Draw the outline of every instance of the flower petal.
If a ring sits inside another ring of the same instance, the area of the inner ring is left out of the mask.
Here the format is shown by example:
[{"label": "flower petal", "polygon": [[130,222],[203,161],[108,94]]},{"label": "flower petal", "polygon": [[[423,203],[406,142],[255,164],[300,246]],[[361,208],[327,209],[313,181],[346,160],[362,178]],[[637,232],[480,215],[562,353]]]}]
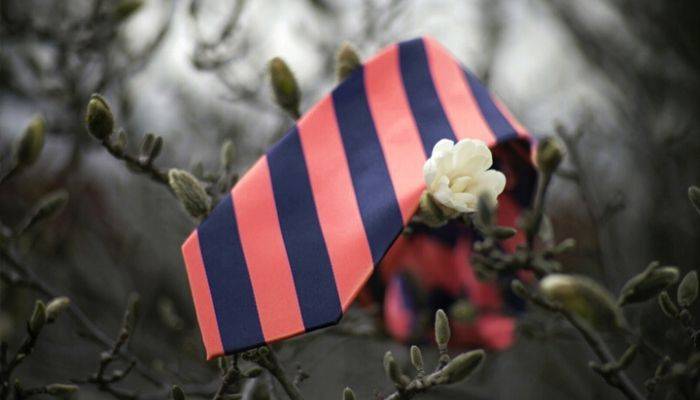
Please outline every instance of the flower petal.
[{"label": "flower petal", "polygon": [[457,192],[464,192],[467,186],[473,179],[471,176],[460,176],[460,177],[453,179],[451,184],[450,187],[452,191]]},{"label": "flower petal", "polygon": [[444,154],[444,153],[452,151],[453,147],[454,147],[454,143],[452,140],[446,139],[442,139],[436,143],[432,150],[431,158]]},{"label": "flower petal", "polygon": [[493,170],[488,170],[483,173],[482,177],[492,189],[496,193],[494,194],[498,195],[503,192],[506,184],[506,178],[504,174],[499,171]]}]

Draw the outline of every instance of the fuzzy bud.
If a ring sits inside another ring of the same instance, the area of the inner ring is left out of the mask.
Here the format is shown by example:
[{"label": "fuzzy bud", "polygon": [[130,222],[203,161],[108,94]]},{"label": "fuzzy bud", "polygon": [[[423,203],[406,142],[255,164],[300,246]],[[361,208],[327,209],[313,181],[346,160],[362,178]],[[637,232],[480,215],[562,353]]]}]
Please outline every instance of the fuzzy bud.
[{"label": "fuzzy bud", "polygon": [[669,295],[666,291],[662,291],[658,297],[659,305],[661,309],[668,317],[673,318],[677,318],[679,313],[678,307],[674,304]]},{"label": "fuzzy bud", "polygon": [[423,371],[424,365],[423,360],[422,353],[419,347],[414,345],[410,347],[410,357],[412,365],[416,368],[417,371]]},{"label": "fuzzy bud", "polygon": [[541,171],[546,174],[550,174],[554,172],[561,162],[563,158],[563,150],[558,140],[552,137],[547,137],[539,141],[537,153],[537,165],[540,170]]},{"label": "fuzzy bud", "polygon": [[490,228],[493,222],[495,207],[493,203],[493,199],[484,193],[483,193],[478,197],[477,210],[477,222],[480,226],[481,229],[486,229]]},{"label": "fuzzy bud", "polygon": [[117,133],[116,137],[112,143],[112,147],[115,152],[121,156],[124,152],[126,148],[127,144],[127,138],[126,133],[122,130],[121,130]]},{"label": "fuzzy bud", "polygon": [[23,227],[22,232],[54,218],[63,210],[68,201],[69,197],[68,193],[64,190],[59,190],[50,193],[41,199],[39,201]]},{"label": "fuzzy bud", "polygon": [[688,190],[688,195],[689,199],[695,208],[698,213],[700,213],[700,187],[696,186],[690,186]]},{"label": "fuzzy bud", "polygon": [[207,215],[211,206],[211,199],[199,181],[192,175],[186,171],[177,169],[171,169],[168,174],[169,183],[175,194],[188,213],[195,218],[200,218]]},{"label": "fuzzy bud", "polygon": [[622,288],[620,298],[618,302],[621,306],[630,303],[645,301],[652,298],[657,295],[664,289],[678,280],[679,272],[677,268],[673,267],[658,267],[658,263],[653,262],[646,270],[630,279]]},{"label": "fuzzy bud", "polygon": [[515,279],[511,281],[511,289],[515,295],[522,299],[526,300],[530,298],[530,293],[521,281],[517,279]]},{"label": "fuzzy bud", "polygon": [[171,396],[173,400],[185,400],[186,398],[184,391],[178,386],[177,385],[173,385],[171,389]]},{"label": "fuzzy bud", "polygon": [[141,8],[143,4],[143,0],[123,0],[118,3],[114,11],[115,17],[118,21],[122,21],[127,19],[135,13]]},{"label": "fuzzy bud", "polygon": [[451,333],[448,318],[445,312],[440,308],[435,315],[435,323],[434,327],[435,331],[435,339],[438,346],[441,350],[445,350],[450,339]]},{"label": "fuzzy bud", "polygon": [[506,240],[516,235],[517,231],[513,227],[497,226],[491,230],[491,235],[497,240]]},{"label": "fuzzy bud", "polygon": [[55,384],[50,384],[46,386],[46,393],[53,396],[63,397],[67,397],[73,394],[79,390],[78,386],[70,384],[66,384],[54,383]]},{"label": "fuzzy bud", "polygon": [[408,378],[404,375],[402,373],[400,368],[396,362],[391,351],[386,351],[383,361],[383,365],[387,376],[397,387],[405,387],[408,383]]},{"label": "fuzzy bud", "polygon": [[427,191],[422,194],[420,201],[418,218],[420,222],[430,227],[434,228],[442,226],[447,223],[448,219],[442,209]]},{"label": "fuzzy bud", "polygon": [[104,140],[110,136],[114,129],[114,118],[111,110],[108,104],[104,98],[97,94],[93,94],[88,103],[85,119],[85,122],[89,133],[97,139],[100,140]]},{"label": "fuzzy bud", "polygon": [[24,132],[22,136],[16,144],[14,155],[15,161],[18,167],[22,168],[30,166],[36,162],[42,151],[44,145],[45,129],[45,123],[42,117],[37,115],[33,117]]},{"label": "fuzzy bud", "polygon": [[559,243],[552,249],[552,253],[555,254],[560,254],[565,253],[575,248],[576,244],[576,240],[572,238],[568,238],[563,240],[563,241]]},{"label": "fuzzy bud", "polygon": [[345,80],[352,72],[361,67],[361,60],[353,46],[348,43],[344,43],[339,50],[336,56],[336,75],[339,82]]},{"label": "fuzzy bud", "polygon": [[540,291],[547,300],[561,307],[581,319],[589,323],[596,328],[607,330],[624,326],[625,322],[620,309],[615,303],[608,291],[596,282],[586,277],[561,274],[550,274],[540,282]]},{"label": "fuzzy bud", "polygon": [[236,151],[234,143],[230,140],[226,139],[222,145],[220,155],[220,162],[221,166],[225,171],[229,171],[233,166],[235,159],[235,153]]},{"label": "fuzzy bud", "polygon": [[481,364],[485,356],[485,352],[482,350],[476,350],[461,354],[454,358],[441,370],[439,374],[446,384],[452,384],[463,380],[473,373]]},{"label": "fuzzy bud", "polygon": [[269,347],[265,346],[261,346],[263,347],[259,347],[257,350],[258,355],[262,357],[266,357],[270,354],[270,350]]},{"label": "fuzzy bud", "polygon": [[151,163],[159,156],[161,151],[162,151],[163,142],[163,138],[159,136],[156,136],[151,147],[150,147],[149,151],[147,155],[147,163]]},{"label": "fuzzy bud", "polygon": [[63,296],[52,299],[47,305],[46,308],[46,318],[47,322],[51,323],[55,321],[58,316],[66,309],[70,306],[70,298]]},{"label": "fuzzy bud", "polygon": [[229,361],[227,356],[221,356],[217,358],[217,364],[222,374],[225,374],[228,370],[230,366]]},{"label": "fuzzy bud", "polygon": [[301,96],[299,88],[295,77],[288,65],[280,57],[275,57],[269,63],[269,71],[273,90],[277,104],[296,119],[300,116],[299,108]]},{"label": "fuzzy bud", "polygon": [[450,306],[449,311],[449,316],[451,320],[461,322],[463,323],[468,322],[472,322],[476,317],[478,312],[474,305],[466,298],[463,298],[456,301]]},{"label": "fuzzy bud", "polygon": [[356,400],[356,397],[352,389],[348,387],[346,387],[343,392],[343,400]]},{"label": "fuzzy bud", "polygon": [[678,304],[682,307],[689,307],[697,299],[698,295],[698,276],[696,271],[692,271],[685,275],[678,287],[677,294],[677,298]]},{"label": "fuzzy bud", "polygon": [[244,376],[248,377],[249,378],[253,378],[257,377],[261,375],[263,371],[260,367],[253,367],[246,371],[245,370]]},{"label": "fuzzy bud", "polygon": [[127,306],[125,312],[123,322],[123,326],[128,333],[130,334],[133,330],[137,320],[140,313],[140,296],[136,293],[131,293],[128,298],[127,302]]},{"label": "fuzzy bud", "polygon": [[36,337],[40,333],[46,322],[46,309],[45,304],[41,301],[37,299],[34,309],[30,318],[28,322],[28,328],[30,336]]}]

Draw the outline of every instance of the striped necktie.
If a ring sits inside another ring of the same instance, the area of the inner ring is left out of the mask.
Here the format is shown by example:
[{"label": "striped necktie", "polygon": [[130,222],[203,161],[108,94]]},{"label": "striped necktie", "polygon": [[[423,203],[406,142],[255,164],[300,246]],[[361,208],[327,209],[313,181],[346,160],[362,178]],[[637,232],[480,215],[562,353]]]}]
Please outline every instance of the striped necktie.
[{"label": "striped necktie", "polygon": [[415,211],[425,186],[421,168],[439,139],[479,139],[491,146],[509,140],[529,140],[529,134],[469,71],[465,70],[453,56],[433,39],[420,38],[389,46],[356,70],[301,118],[286,135],[259,159],[184,243],[182,248],[194,303],[208,358],[236,352],[337,323]]}]

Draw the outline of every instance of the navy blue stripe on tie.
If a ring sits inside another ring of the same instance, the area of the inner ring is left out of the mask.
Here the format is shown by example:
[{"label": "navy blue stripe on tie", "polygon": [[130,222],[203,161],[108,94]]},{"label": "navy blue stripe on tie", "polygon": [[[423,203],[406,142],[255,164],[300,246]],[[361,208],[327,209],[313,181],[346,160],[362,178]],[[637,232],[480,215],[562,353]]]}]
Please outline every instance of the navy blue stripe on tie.
[{"label": "navy blue stripe on tie", "polygon": [[294,281],[303,321],[306,329],[311,330],[337,322],[342,314],[341,307],[330,259],[320,225],[297,127],[292,129],[283,139],[270,150],[267,156],[275,201],[281,230]]},{"label": "navy blue stripe on tie", "polygon": [[223,348],[227,350],[233,349],[244,350],[252,344],[263,343],[264,339],[259,320],[252,287],[240,241],[232,199],[230,195],[215,207],[209,216],[198,228],[198,235],[204,264],[214,306]]},{"label": "navy blue stripe on tie", "polygon": [[455,135],[440,102],[430,71],[425,45],[421,38],[399,43],[399,56],[401,73],[406,94],[423,143],[425,153],[429,157],[435,144],[442,139],[457,140]]},{"label": "navy blue stripe on tie", "polygon": [[363,68],[356,71],[335,89],[332,95],[336,117],[346,155],[355,193],[364,227],[370,247],[374,264],[378,263],[401,231],[403,227],[402,216],[370,110],[365,89]]},{"label": "navy blue stripe on tie", "polygon": [[482,114],[489,125],[498,142],[501,142],[517,138],[517,132],[500,111],[494,102],[491,94],[479,80],[479,79],[466,69],[463,68],[466,79],[478,104]]}]

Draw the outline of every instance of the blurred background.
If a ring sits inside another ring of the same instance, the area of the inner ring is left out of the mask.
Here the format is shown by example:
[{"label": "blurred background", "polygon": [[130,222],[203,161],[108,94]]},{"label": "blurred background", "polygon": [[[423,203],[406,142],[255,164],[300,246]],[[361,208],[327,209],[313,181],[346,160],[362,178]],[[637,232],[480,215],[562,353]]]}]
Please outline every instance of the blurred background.
[{"label": "blurred background", "polygon": [[[700,267],[700,221],[687,200],[687,187],[700,182],[700,6],[697,1],[613,0],[565,1],[554,0],[384,1],[146,0],[142,2],[89,0],[0,0],[0,171],[8,165],[12,146],[36,112],[46,118],[46,145],[38,164],[0,186],[0,221],[14,227],[37,200],[52,189],[65,188],[71,195],[66,210],[45,228],[23,238],[20,244],[23,260],[60,293],[71,297],[103,331],[116,334],[130,292],[141,294],[142,316],[130,346],[162,382],[194,385],[206,393],[216,387],[216,365],[205,362],[179,246],[195,225],[165,188],[127,170],[86,133],[83,123],[85,107],[92,93],[102,93],[134,148],[144,133],[152,132],[165,138],[158,166],[187,168],[201,162],[206,170],[216,170],[222,141],[230,138],[236,146],[236,167],[241,173],[294,122],[275,106],[266,72],[267,61],[276,55],[286,59],[301,85],[305,110],[335,86],[334,55],[343,41],[351,42],[365,58],[392,42],[428,35],[438,40],[485,82],[535,136],[560,134],[567,147],[567,158],[549,193],[548,206],[555,238],[575,237],[580,246],[563,260],[566,270],[592,276],[614,292],[652,259],[688,270]],[[422,398],[509,399],[584,399],[621,397],[586,366],[592,355],[574,331],[535,310],[520,317],[515,346],[490,355],[481,371],[466,383],[434,390]],[[393,342],[360,310],[345,330],[333,328],[289,341],[279,353],[291,375],[298,365],[311,376],[300,385],[307,398],[339,398],[344,386],[352,386],[360,398],[373,398],[392,389],[382,372],[381,357],[390,348],[405,363],[407,346]],[[16,373],[27,384],[85,377],[96,368],[102,348],[86,339],[70,318],[62,318],[37,345],[36,352]],[[16,347],[37,294],[1,282],[0,337]],[[630,309],[628,318],[673,355],[680,334],[658,332],[666,322],[652,303]],[[643,359],[630,372],[640,385],[655,366]],[[134,387],[150,388],[146,379],[136,373],[126,381]],[[108,394],[86,389],[79,398],[111,398]]]}]

